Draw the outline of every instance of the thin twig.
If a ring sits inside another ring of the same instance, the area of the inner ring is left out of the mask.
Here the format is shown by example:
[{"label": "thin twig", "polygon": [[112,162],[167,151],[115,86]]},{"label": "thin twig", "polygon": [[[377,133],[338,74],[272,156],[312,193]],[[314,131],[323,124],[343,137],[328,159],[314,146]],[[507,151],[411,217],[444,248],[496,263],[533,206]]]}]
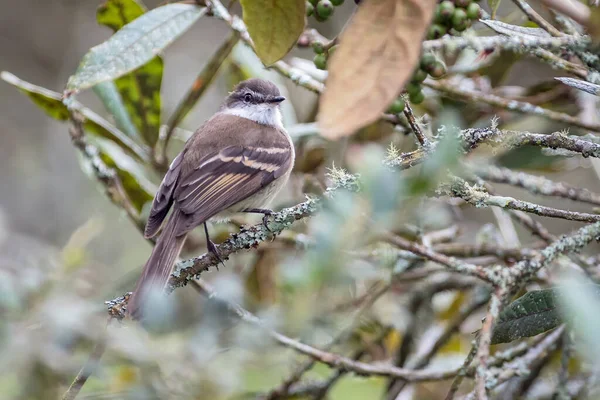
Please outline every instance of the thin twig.
[{"label": "thin twig", "polygon": [[193,284],[196,289],[204,294],[211,300],[221,302],[232,312],[245,322],[261,328],[273,339],[281,345],[292,349],[302,354],[310,357],[334,369],[350,371],[360,375],[371,376],[398,377],[413,382],[446,380],[455,376],[458,370],[454,369],[435,371],[412,370],[383,365],[375,365],[361,362],[336,354],[327,352],[308,345],[291,338],[269,328],[257,317],[239,305],[221,298],[203,281],[197,280]]},{"label": "thin twig", "polygon": [[[427,352],[417,359],[409,363],[408,367],[416,369],[424,368],[445,343],[447,343],[454,333],[457,332],[466,319],[472,315],[476,311],[488,302],[490,296],[481,296],[469,302],[465,307],[460,310],[458,314],[447,323],[445,328],[440,334]],[[397,398],[397,397],[404,388],[407,382],[398,380],[388,393],[388,399],[392,400]]]},{"label": "thin twig", "polygon": [[540,27],[545,30],[553,36],[558,37],[564,36],[564,34],[554,27],[532,8],[526,1],[522,0],[512,0],[527,16],[531,21],[536,23]]},{"label": "thin twig", "polygon": [[77,396],[89,378],[96,369],[102,356],[106,349],[106,333],[103,333],[95,345],[86,362],[82,367],[77,375],[63,396],[61,400],[74,400]]},{"label": "thin twig", "polygon": [[456,393],[460,387],[461,384],[467,374],[467,369],[476,356],[478,349],[478,345],[479,341],[475,340],[472,345],[471,349],[469,353],[465,359],[457,375],[452,382],[451,386],[444,400],[453,400]]},{"label": "thin twig", "polygon": [[489,283],[495,284],[499,284],[498,278],[495,273],[480,266],[475,265],[463,262],[436,252],[426,247],[392,234],[384,235],[384,240],[400,248],[421,256],[440,264],[443,265],[452,271],[470,275],[477,277]]},{"label": "thin twig", "polygon": [[[368,295],[364,300],[361,307],[355,312],[352,318],[352,322],[349,327],[345,329],[326,345],[325,350],[328,351],[348,339],[355,330],[360,321],[360,317],[384,294],[388,291],[391,285],[389,283],[380,287],[374,291],[370,291]],[[273,400],[284,397],[287,395],[291,387],[302,378],[302,376],[316,364],[316,360],[310,359],[301,365],[287,378],[278,386],[265,395],[264,400]],[[360,357],[354,357],[355,361]]]},{"label": "thin twig", "polygon": [[450,185],[441,189],[442,192],[460,198],[477,207],[499,207],[511,210],[522,211],[546,217],[563,219],[584,222],[595,222],[600,221],[600,215],[597,214],[583,213],[565,210],[544,206],[516,199],[511,197],[490,195],[483,188],[469,185],[467,182],[459,178],[455,178]]},{"label": "thin twig", "polygon": [[565,123],[595,132],[600,132],[600,125],[593,123],[587,123],[576,117],[563,113],[543,108],[529,103],[513,100],[506,99],[496,95],[479,92],[462,88],[458,85],[443,81],[436,81],[429,79],[423,82],[423,85],[436,90],[448,96],[455,97],[468,101],[474,104],[486,104],[511,111],[533,115],[538,115],[553,121]]},{"label": "thin twig", "polygon": [[488,360],[490,352],[490,347],[492,335],[492,329],[495,321],[498,317],[500,313],[505,294],[504,289],[498,288],[493,295],[481,330],[479,333],[479,347],[477,353],[477,357],[479,364],[476,371],[476,379],[475,386],[478,400],[485,400],[488,398],[487,393],[486,382],[488,371]]},{"label": "thin twig", "polygon": [[581,25],[585,26],[589,23],[590,15],[590,11],[588,7],[581,3],[576,1],[572,2],[568,0],[540,0],[544,5],[569,17]]},{"label": "thin twig", "polygon": [[489,165],[490,166],[479,166],[473,170],[476,175],[487,181],[511,185],[525,189],[534,194],[539,194],[549,196],[561,197],[595,205],[600,205],[600,194],[595,193],[587,189],[573,186],[563,182],[555,182],[542,176],[537,176],[522,172],[517,172],[506,168]]},{"label": "thin twig", "polygon": [[430,147],[430,143],[427,137],[423,133],[420,127],[417,122],[412,109],[409,103],[405,97],[405,106],[403,111],[408,121],[410,126],[414,133],[421,146],[426,148]]}]

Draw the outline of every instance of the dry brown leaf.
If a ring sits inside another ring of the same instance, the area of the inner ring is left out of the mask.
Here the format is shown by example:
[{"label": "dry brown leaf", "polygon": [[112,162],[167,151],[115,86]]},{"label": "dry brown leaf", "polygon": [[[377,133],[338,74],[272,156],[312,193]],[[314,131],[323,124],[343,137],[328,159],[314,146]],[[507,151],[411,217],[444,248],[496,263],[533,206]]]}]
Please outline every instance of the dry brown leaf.
[{"label": "dry brown leaf", "polygon": [[329,74],[325,91],[320,100],[320,109],[318,120],[323,135],[331,140],[352,134],[356,130],[367,124],[376,120],[398,94],[411,75],[420,56],[422,40],[431,20],[437,1],[433,0],[368,0],[361,3],[348,28],[342,33],[340,45],[329,61]]}]

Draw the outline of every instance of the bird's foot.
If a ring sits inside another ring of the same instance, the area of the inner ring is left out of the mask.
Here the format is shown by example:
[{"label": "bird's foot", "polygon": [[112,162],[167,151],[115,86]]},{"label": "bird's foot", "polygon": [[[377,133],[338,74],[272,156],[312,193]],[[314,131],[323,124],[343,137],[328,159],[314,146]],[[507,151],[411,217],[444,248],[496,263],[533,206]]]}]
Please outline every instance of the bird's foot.
[{"label": "bird's foot", "polygon": [[273,231],[268,227],[269,218],[273,213],[273,211],[268,209],[261,209],[251,208],[253,209],[248,209],[244,210],[244,212],[251,213],[258,213],[263,214],[262,222],[265,229],[271,233],[273,233]]},{"label": "bird's foot", "polygon": [[[215,243],[210,240],[207,241],[207,246],[208,252],[212,254],[218,261],[221,264],[225,267],[224,261],[221,257],[220,253],[215,244]],[[217,262],[216,266],[217,270],[219,269],[218,265],[219,265]]]}]

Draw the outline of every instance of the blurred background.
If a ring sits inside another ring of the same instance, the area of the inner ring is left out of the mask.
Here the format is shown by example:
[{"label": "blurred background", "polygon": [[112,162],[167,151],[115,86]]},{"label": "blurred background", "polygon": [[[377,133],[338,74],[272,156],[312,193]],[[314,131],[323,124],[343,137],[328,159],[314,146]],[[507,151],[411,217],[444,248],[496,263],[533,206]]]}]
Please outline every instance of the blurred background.
[{"label": "blurred background", "polygon": [[[0,81],[0,297],[7,302],[25,302],[29,314],[16,316],[0,310],[0,395],[1,399],[58,399],[88,355],[105,322],[103,302],[131,290],[151,248],[122,212],[107,200],[101,187],[82,171],[65,124],[49,118],[11,85]],[[83,390],[81,399],[161,398],[162,382],[153,381],[154,367],[177,379],[166,384],[173,398],[215,399],[264,390],[279,384],[299,359],[290,350],[264,343],[261,333],[252,329],[234,330],[223,309],[210,309],[190,287],[176,292],[187,312],[194,316],[173,322],[184,331],[152,338],[132,328],[119,330],[116,350],[104,359],[105,365]],[[283,323],[290,332],[311,343],[327,343],[343,323],[332,317],[319,320],[319,312],[367,292],[367,282],[381,278],[387,272],[356,262],[343,272],[316,268],[308,279],[302,266],[319,264],[299,256],[298,237],[290,235],[293,246],[277,241],[257,251],[234,256],[221,271],[203,274],[225,296],[241,302],[277,326]],[[109,38],[112,31],[97,24],[95,16],[100,0],[0,0],[0,68],[36,85],[60,92],[89,48]],[[327,144],[320,140],[302,141],[296,174],[273,208],[296,204],[325,183],[323,175],[332,162],[358,172],[373,164],[362,163],[374,154],[382,155],[390,141],[404,149],[414,149],[413,137],[375,127],[347,143]],[[203,18],[164,52],[165,67],[161,91],[163,121],[168,118],[203,66],[228,35],[230,28],[216,18]],[[598,191],[598,166],[579,158],[550,158],[531,148],[503,154],[482,153],[481,157],[494,157],[505,165]],[[493,65],[502,77],[503,94],[517,98],[533,95],[522,90],[547,81],[556,74],[549,68],[525,56],[513,60],[508,54]],[[385,322],[401,332],[410,322],[409,301],[396,296],[406,290],[400,285],[389,299],[379,302],[365,321],[364,336],[380,337]],[[192,131],[215,112],[231,87],[233,69],[225,67],[180,127]],[[287,124],[314,122],[317,96],[274,75],[269,76],[288,91],[291,106],[286,113]],[[332,399],[356,399],[381,398],[386,380],[350,377],[329,394]],[[447,344],[447,355],[438,366],[455,365],[463,360],[474,331],[479,328],[483,309],[464,326],[461,335]],[[481,234],[481,226],[495,221],[491,212],[470,208],[462,211],[460,237],[468,242]],[[453,111],[462,127],[488,125],[492,116],[446,100],[441,107]],[[538,117],[508,118],[503,128],[546,133],[565,128]],[[333,212],[308,225],[300,221],[297,231],[327,235],[323,228],[345,230],[353,219],[342,221]],[[444,321],[460,304],[459,291],[437,295],[430,311]],[[348,0],[330,20],[317,26],[324,36],[333,37],[343,26],[355,4]],[[389,335],[372,347],[372,359],[384,359],[395,352],[401,336]],[[552,101],[561,111],[571,112],[587,98],[566,93]],[[498,11],[505,21],[518,24],[525,20],[511,2],[505,1]],[[90,90],[77,97],[83,103],[108,119],[108,113]],[[453,212],[442,206],[439,214],[432,213],[427,224],[440,229]],[[435,384],[422,384],[414,398],[437,399],[440,392]],[[563,233],[578,225],[559,220],[543,220],[553,233]],[[541,202],[524,191],[499,185],[502,194]],[[219,242],[236,229],[235,224],[214,227]],[[312,50],[296,49],[287,57],[313,58]],[[320,366],[309,377],[327,377],[328,369]],[[561,201],[542,199],[545,206],[565,205]],[[325,295],[324,290],[334,282],[337,293]],[[144,0],[149,9],[161,4],[156,0]],[[183,143],[180,139],[171,148],[173,156]],[[571,203],[568,209],[585,210],[580,204]],[[199,245],[191,254],[202,254],[205,248]],[[160,179],[150,174],[149,179],[157,185]],[[476,31],[491,34],[478,24]],[[35,303],[38,296],[45,299],[43,304]],[[317,184],[305,174],[316,175]],[[150,361],[161,360],[160,369]],[[306,284],[311,278],[320,284]],[[429,111],[425,105],[416,112]],[[246,53],[236,49],[239,58]]]}]

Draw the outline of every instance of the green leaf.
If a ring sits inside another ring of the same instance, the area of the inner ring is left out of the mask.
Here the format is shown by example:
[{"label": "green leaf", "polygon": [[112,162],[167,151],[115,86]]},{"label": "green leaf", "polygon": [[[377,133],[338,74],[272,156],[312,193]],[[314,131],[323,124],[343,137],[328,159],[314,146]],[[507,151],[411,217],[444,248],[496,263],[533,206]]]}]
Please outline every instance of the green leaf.
[{"label": "green leaf", "polygon": [[256,53],[265,65],[269,66],[284,57],[294,45],[305,28],[305,0],[241,0],[244,21],[255,46]]},{"label": "green leaf", "polygon": [[555,328],[562,323],[560,315],[559,304],[557,297],[558,293],[556,289],[547,289],[529,292],[512,303],[500,314],[498,321],[494,328],[492,339],[492,344],[507,343],[525,337],[531,337]]},{"label": "green leaf", "polygon": [[117,127],[129,136],[135,138],[139,136],[136,127],[134,126],[126,109],[121,96],[113,82],[103,82],[93,87],[93,90],[103,103],[107,111],[109,111],[114,118]]},{"label": "green leaf", "polygon": [[[124,149],[128,153],[145,162],[149,162],[148,150],[135,143],[131,138],[124,134],[105,120],[89,109],[74,100],[72,103],[73,108],[81,112],[86,119],[84,127],[87,131],[97,136],[106,138],[116,143]],[[51,117],[60,121],[65,121],[69,119],[69,111],[62,101],[62,97],[59,93],[37,86],[22,80],[9,72],[3,71],[0,75],[1,79],[14,86],[27,96],[39,107]]]},{"label": "green leaf", "polygon": [[145,7],[139,2],[135,0],[108,0],[97,8],[97,22],[102,25],[109,27],[116,32],[132,21],[143,15],[146,11]]},{"label": "green leaf", "polygon": [[159,57],[155,57],[148,63],[129,74],[117,79],[115,83],[123,99],[128,112],[132,119],[134,124],[141,133],[146,143],[152,146],[154,146],[158,138],[160,125],[161,109],[161,103],[160,90],[162,81],[163,67],[163,60]]},{"label": "green leaf", "polygon": [[[115,80],[115,84],[118,91],[133,124],[148,145],[154,146],[158,138],[160,123],[161,101],[160,93],[163,71],[163,60],[157,55],[147,63],[128,74]],[[117,31],[141,16],[146,12],[145,6],[135,0],[109,0],[97,9],[97,22]],[[115,120],[119,120],[115,114]]]},{"label": "green leaf", "polygon": [[491,14],[491,18],[494,19],[496,18],[496,13],[498,9],[501,2],[501,0],[488,0],[488,4],[492,12]]},{"label": "green leaf", "polygon": [[177,3],[165,5],[152,10],[126,25],[105,42],[92,48],[83,58],[76,72],[69,80],[66,91],[77,91],[91,87],[101,82],[113,80],[122,76],[147,63],[188,29],[196,21],[207,12],[207,8],[186,4]]}]

